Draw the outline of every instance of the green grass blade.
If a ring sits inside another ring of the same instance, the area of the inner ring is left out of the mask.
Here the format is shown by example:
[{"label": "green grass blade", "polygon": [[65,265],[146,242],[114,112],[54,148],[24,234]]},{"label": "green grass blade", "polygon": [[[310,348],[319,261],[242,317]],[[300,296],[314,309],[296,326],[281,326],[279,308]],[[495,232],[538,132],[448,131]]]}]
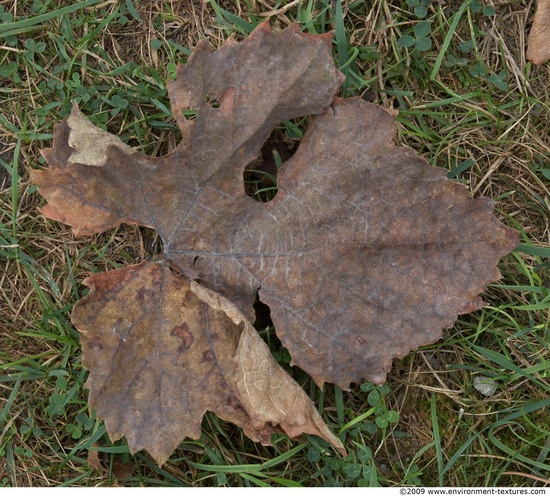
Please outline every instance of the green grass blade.
[{"label": "green grass blade", "polygon": [[453,179],[455,178],[459,175],[463,173],[467,170],[471,168],[475,163],[475,161],[471,159],[466,159],[468,160],[465,160],[446,174],[449,179]]},{"label": "green grass blade", "polygon": [[520,243],[515,249],[514,251],[536,256],[547,258],[550,258],[550,247],[537,246],[533,246],[525,243]]},{"label": "green grass blade", "polygon": [[62,8],[26,19],[0,24],[0,38],[11,36],[24,32],[40,24],[51,20],[77,11],[92,6],[101,2],[103,0],[86,0],[86,1],[67,6]]},{"label": "green grass blade", "polygon": [[343,18],[343,12],[341,2],[341,0],[337,0],[335,8],[335,16],[334,20],[335,24],[335,35],[337,51],[337,57],[340,68],[345,67],[347,63],[348,59],[348,46],[346,33]]},{"label": "green grass blade", "polygon": [[219,22],[224,25],[230,28],[232,26],[240,32],[244,34],[249,34],[253,31],[256,26],[235,15],[221,7],[217,4],[216,0],[210,0],[210,3],[215,12]]},{"label": "green grass blade", "polygon": [[249,474],[251,474],[262,477],[263,475],[260,470],[261,465],[257,464],[237,465],[210,465],[201,463],[197,463],[189,461],[187,462],[195,468],[206,471],[211,472],[218,473],[216,472],[222,473]]},{"label": "green grass blade", "polygon": [[305,448],[307,445],[307,443],[301,443],[301,444],[282,454],[272,459],[265,462],[260,466],[262,470],[265,470],[272,467],[277,465],[290,459]]},{"label": "green grass blade", "polygon": [[530,373],[514,364],[503,355],[497,352],[479,346],[472,343],[471,345],[474,350],[486,358],[504,369],[514,372],[518,377],[520,376],[534,382],[544,390],[548,387],[541,381],[533,377]]},{"label": "green grass blade", "polygon": [[343,392],[342,389],[335,385],[334,387],[335,399],[336,408],[338,423],[341,425],[343,425],[345,421]]},{"label": "green grass blade", "polygon": [[14,150],[11,171],[11,183],[12,189],[11,193],[12,195],[11,199],[12,207],[12,234],[15,239],[17,236],[17,223],[19,199],[19,172],[18,168],[21,143],[21,137],[19,136]]},{"label": "green grass blade", "polygon": [[432,70],[430,76],[430,80],[435,81],[438,74],[445,55],[450,45],[458,24],[461,18],[465,11],[470,5],[471,1],[466,1],[461,5],[459,9],[454,16],[451,24],[447,33],[444,41],[440,49]]},{"label": "green grass blade", "polygon": [[67,480],[63,481],[64,482],[59,485],[59,487],[73,487],[80,481],[82,481],[86,479],[94,474],[94,470],[89,470],[87,471]]},{"label": "green grass blade", "polygon": [[83,450],[90,450],[94,444],[106,434],[106,429],[104,425],[98,421],[96,422],[95,431],[89,437],[77,443],[65,457],[59,466],[60,469],[64,467],[76,454]]},{"label": "green grass blade", "polygon": [[288,479],[277,477],[273,477],[269,479],[281,486],[286,487],[304,487],[301,483]]},{"label": "green grass blade", "polygon": [[542,464],[550,455],[550,436],[548,436],[543,447],[542,448],[537,458],[537,462]]},{"label": "green grass blade", "polygon": [[8,399],[4,407],[0,413],[0,426],[4,429],[4,425],[7,421],[8,416],[9,412],[18,393],[20,384],[20,379],[18,378],[15,383]]},{"label": "green grass blade", "polygon": [[[160,467],[155,463],[147,456],[143,452],[139,452],[135,454],[136,461],[137,461],[145,466],[149,467],[153,472],[159,475],[165,479],[161,483],[161,485],[168,486],[175,486],[179,487],[184,486],[188,486],[188,484],[182,483],[182,481],[167,470]],[[142,481],[143,486],[147,483],[153,485],[158,485],[159,481],[152,478],[148,478]]]},{"label": "green grass blade", "polygon": [[16,469],[14,456],[13,452],[13,448],[11,442],[6,447],[6,454],[5,454],[12,487],[16,487],[18,485],[17,482]]},{"label": "green grass blade", "polygon": [[550,407],[550,397],[543,400],[541,400],[521,406],[521,408],[517,408],[512,412],[502,419],[497,421],[493,424],[493,428],[497,428],[505,425],[523,416],[527,416],[532,413],[538,410]]},{"label": "green grass blade", "polygon": [[338,435],[339,437],[342,433],[356,425],[362,423],[367,417],[372,416],[375,410],[375,407],[373,407],[368,410],[342,426],[339,431]]},{"label": "green grass blade", "polygon": [[527,446],[524,445],[519,447],[510,447],[497,438],[497,434],[494,428],[491,428],[488,433],[488,436],[492,443],[496,446],[512,460],[518,460],[526,465],[542,471],[541,475],[550,471],[550,464],[542,463],[535,459],[532,459],[519,452]]},{"label": "green grass blade", "polygon": [[431,412],[432,428],[434,440],[434,445],[436,452],[436,457],[438,469],[438,480],[439,486],[444,486],[443,470],[444,470],[443,458],[441,442],[441,438],[439,429],[439,425],[436,406],[435,393],[431,393]]},{"label": "green grass blade", "polygon": [[242,478],[251,482],[259,487],[271,487],[270,484],[264,482],[258,478],[246,473],[242,473],[241,476]]},{"label": "green grass blade", "polygon": [[134,5],[132,0],[125,0],[125,3],[128,10],[132,17],[138,21],[142,22],[142,18],[139,15]]},{"label": "green grass blade", "polygon": [[468,449],[475,440],[479,438],[480,433],[475,433],[466,440],[457,450],[451,457],[441,472],[441,476],[448,472],[462,456],[464,452]]}]

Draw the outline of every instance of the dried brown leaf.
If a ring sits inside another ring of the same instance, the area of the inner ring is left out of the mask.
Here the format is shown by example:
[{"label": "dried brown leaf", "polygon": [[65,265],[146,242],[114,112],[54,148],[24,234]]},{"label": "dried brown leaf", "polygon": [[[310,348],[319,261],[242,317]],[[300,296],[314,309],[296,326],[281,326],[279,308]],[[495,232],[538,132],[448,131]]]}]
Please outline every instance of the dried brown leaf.
[{"label": "dried brown leaf", "polygon": [[89,404],[104,421],[111,440],[115,441],[125,436],[132,453],[145,448],[159,464],[164,463],[185,437],[199,438],[203,414],[208,410],[240,426],[251,439],[270,445],[272,433],[282,431],[294,438],[307,433],[321,436],[341,452],[345,451],[340,441],[330,432],[307,395],[274,360],[262,339],[238,309],[226,299],[176,274],[165,263],[144,263],[92,276],[84,281],[91,289],[89,295],[75,306],[72,318],[81,335],[83,355],[82,363],[90,372],[86,386],[90,389]]},{"label": "dried brown leaf", "polygon": [[[172,107],[184,140],[170,155],[154,159],[127,148],[111,137],[107,149],[81,137],[92,130],[77,108],[54,132],[54,148],[44,151],[50,169],[33,173],[33,179],[49,203],[41,210],[47,216],[71,224],[75,233],[91,234],[128,221],[153,227],[163,239],[165,257],[189,279],[201,279],[196,295],[211,289],[228,299],[247,317],[252,316],[255,295],[270,306],[277,333],[295,361],[320,385],[328,381],[343,387],[366,378],[378,384],[384,381],[393,359],[438,339],[459,314],[476,310],[484,304],[479,296],[489,282],[498,280],[497,261],[517,245],[518,235],[495,219],[491,200],[469,198],[465,187],[447,179],[444,171],[431,166],[410,149],[394,146],[395,117],[382,108],[357,99],[333,100],[342,76],[333,66],[329,36],[302,35],[295,26],[275,33],[264,23],[243,43],[231,41],[214,54],[205,41],[196,48],[186,66],[179,67],[177,80],[168,84]],[[261,204],[245,195],[242,170],[257,156],[270,133],[281,121],[306,114],[316,114],[296,154],[279,171],[279,192],[272,202]],[[248,433],[274,414],[255,418],[249,410],[276,412],[270,407],[258,407],[258,395],[246,409],[251,419]],[[94,311],[124,319],[125,306],[106,311],[103,296]],[[198,432],[196,424],[190,431],[163,434],[166,443]],[[199,110],[195,120],[186,120],[183,111],[190,108]],[[237,383],[232,390],[245,405],[246,395]],[[242,366],[263,371],[267,362],[250,364]],[[211,406],[197,405],[196,417]],[[167,392],[162,401],[171,402],[174,394]],[[159,325],[144,318],[145,328]],[[252,337],[241,337],[243,350]],[[166,353],[174,353],[174,344],[166,345]],[[191,339],[182,329],[183,345]],[[195,328],[192,339],[200,339]],[[141,442],[132,441],[135,450]]]}]

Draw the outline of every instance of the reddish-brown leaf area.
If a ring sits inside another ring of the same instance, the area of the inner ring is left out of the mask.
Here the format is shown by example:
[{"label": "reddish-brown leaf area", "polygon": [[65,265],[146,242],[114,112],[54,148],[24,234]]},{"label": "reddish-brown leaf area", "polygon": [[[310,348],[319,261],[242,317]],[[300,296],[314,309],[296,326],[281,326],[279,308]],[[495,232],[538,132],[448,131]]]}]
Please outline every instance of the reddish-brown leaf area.
[{"label": "reddish-brown leaf area", "polygon": [[[300,34],[296,26],[274,33],[265,22],[242,44],[231,41],[214,54],[205,41],[196,48],[187,65],[179,67],[177,80],[168,84],[174,115],[182,132],[183,141],[169,156],[153,159],[137,153],[112,136],[96,130],[77,109],[54,131],[54,147],[44,152],[50,168],[32,175],[49,204],[41,210],[46,216],[71,224],[75,233],[86,234],[102,231],[125,221],[154,227],[164,241],[165,257],[189,279],[201,280],[198,292],[212,290],[231,301],[247,317],[253,315],[253,302],[259,291],[260,300],[269,305],[276,330],[296,363],[310,374],[319,385],[329,381],[344,387],[363,379],[383,383],[393,359],[438,339],[459,314],[476,310],[484,304],[479,296],[489,282],[498,280],[497,260],[517,246],[518,235],[495,219],[489,199],[469,199],[466,188],[447,179],[443,170],[434,168],[408,148],[394,146],[395,117],[382,108],[357,99],[332,100],[343,77],[333,66],[329,37]],[[283,121],[306,114],[316,114],[295,155],[279,171],[279,191],[274,201],[259,204],[244,193],[243,169],[257,156],[273,128]],[[203,343],[205,336],[185,319],[175,319],[162,335],[171,340],[161,347],[167,354],[196,352],[192,366],[198,366],[214,355]],[[110,326],[128,326],[123,299],[117,298],[118,306],[108,311],[104,307],[109,293],[128,283],[125,272],[96,279],[97,313],[111,318]],[[135,298],[148,299],[155,282],[136,287]],[[145,314],[138,324],[145,330],[162,324]],[[196,120],[187,120],[182,112],[189,108],[198,109]],[[158,401],[172,402],[174,392],[163,392]],[[111,396],[121,384],[110,382]],[[195,404],[197,418],[206,407]],[[99,341],[88,349],[98,350]]]},{"label": "reddish-brown leaf area", "polygon": [[225,299],[173,273],[164,263],[144,263],[93,276],[84,281],[92,289],[88,296],[76,305],[71,318],[80,332],[84,366],[91,372],[86,386],[90,389],[89,404],[105,422],[112,441],[125,436],[132,452],[146,448],[159,463],[163,464],[185,437],[199,438],[203,413],[210,411],[240,426],[251,439],[269,444],[272,433],[281,430],[295,438],[307,433],[322,436],[344,454],[344,449],[339,440],[331,434],[305,393],[272,358],[267,347],[253,328],[233,305]]}]

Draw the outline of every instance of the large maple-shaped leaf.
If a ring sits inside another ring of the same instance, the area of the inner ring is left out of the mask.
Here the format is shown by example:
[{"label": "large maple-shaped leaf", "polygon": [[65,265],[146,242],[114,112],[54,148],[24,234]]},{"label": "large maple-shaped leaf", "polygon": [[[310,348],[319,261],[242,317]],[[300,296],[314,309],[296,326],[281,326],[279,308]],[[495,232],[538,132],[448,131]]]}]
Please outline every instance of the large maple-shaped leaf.
[{"label": "large maple-shaped leaf", "polygon": [[161,465],[186,436],[199,438],[201,430],[201,420],[207,410],[242,427],[246,436],[269,445],[274,430],[284,430],[291,438],[307,433],[322,436],[343,454],[344,449],[340,441],[329,431],[307,395],[274,360],[264,342],[239,310],[226,299],[173,272],[165,263],[143,263],[139,265],[92,276],[84,281],[91,289],[89,295],[75,306],[72,318],[80,332],[84,366],[91,371],[86,385],[90,391],[89,404],[105,422],[106,428],[113,442],[125,435],[131,452],[146,448]]},{"label": "large maple-shaped leaf", "polygon": [[[393,359],[436,339],[459,315],[482,307],[479,295],[490,281],[498,280],[497,260],[515,247],[518,235],[495,219],[489,199],[470,199],[465,187],[447,179],[443,170],[434,168],[408,148],[394,146],[395,118],[382,108],[357,99],[332,101],[342,77],[332,63],[329,36],[304,35],[295,26],[275,33],[264,22],[243,43],[230,42],[214,54],[205,42],[196,48],[187,65],[179,67],[177,80],[168,85],[173,111],[182,133],[182,142],[169,156],[153,159],[136,152],[113,136],[95,129],[76,109],[54,132],[54,147],[44,152],[50,169],[33,173],[33,179],[49,203],[41,211],[49,217],[70,224],[76,233],[91,234],[127,221],[154,227],[163,239],[165,256],[186,276],[225,296],[249,317],[256,294],[270,307],[276,330],[297,364],[309,373],[320,386],[327,380],[343,387],[365,378],[382,383]],[[316,114],[296,154],[279,171],[279,192],[273,201],[261,205],[244,194],[242,169],[258,155],[271,130],[282,121],[306,114]],[[198,109],[196,120],[186,120],[182,112],[188,108]]]}]

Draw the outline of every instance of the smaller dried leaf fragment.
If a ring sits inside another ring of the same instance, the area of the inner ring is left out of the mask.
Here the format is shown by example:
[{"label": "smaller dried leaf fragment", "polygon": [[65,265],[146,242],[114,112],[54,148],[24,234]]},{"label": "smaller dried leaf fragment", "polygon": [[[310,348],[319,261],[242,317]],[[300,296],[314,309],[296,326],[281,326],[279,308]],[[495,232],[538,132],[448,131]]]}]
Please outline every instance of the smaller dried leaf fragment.
[{"label": "smaller dried leaf fragment", "polygon": [[537,9],[529,36],[528,40],[527,59],[532,61],[535,65],[540,65],[550,60],[550,0],[538,0]]},{"label": "smaller dried leaf fragment", "polygon": [[342,444],[330,431],[305,393],[272,358],[268,349],[251,325],[234,305],[224,298],[176,274],[165,263],[145,263],[93,276],[85,280],[92,292],[75,306],[72,317],[74,323],[81,333],[83,365],[91,372],[86,386],[90,389],[89,404],[105,422],[107,431],[113,441],[125,436],[132,453],[145,448],[159,464],[163,464],[186,436],[196,438],[200,437],[202,417],[207,410],[242,427],[246,435],[256,441],[269,444],[273,432],[284,431],[291,437],[297,437],[305,433],[319,435],[345,454]]}]

